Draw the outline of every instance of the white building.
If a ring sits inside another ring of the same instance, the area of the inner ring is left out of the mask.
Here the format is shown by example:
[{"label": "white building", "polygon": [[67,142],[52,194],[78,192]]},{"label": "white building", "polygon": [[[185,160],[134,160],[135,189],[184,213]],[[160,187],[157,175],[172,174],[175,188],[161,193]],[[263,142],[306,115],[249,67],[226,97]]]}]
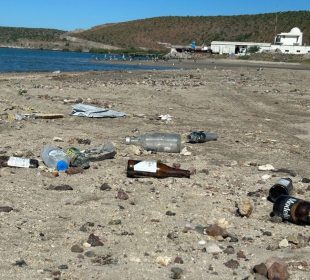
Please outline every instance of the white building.
[{"label": "white building", "polygon": [[310,53],[310,46],[302,45],[303,34],[298,27],[293,27],[290,32],[286,33],[281,33],[276,35],[273,44],[267,43],[243,42],[214,41],[211,42],[211,49],[213,53],[226,54],[239,54],[246,53],[249,48],[255,46],[259,47],[259,52],[266,52],[275,51],[284,53],[295,54],[303,54]]}]

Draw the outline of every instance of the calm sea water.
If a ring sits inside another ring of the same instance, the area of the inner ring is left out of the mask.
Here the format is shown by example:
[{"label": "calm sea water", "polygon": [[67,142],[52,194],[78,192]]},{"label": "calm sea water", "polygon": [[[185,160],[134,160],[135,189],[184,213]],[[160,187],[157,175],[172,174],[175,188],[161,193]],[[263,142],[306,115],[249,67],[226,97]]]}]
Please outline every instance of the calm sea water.
[{"label": "calm sea water", "polygon": [[[15,49],[13,48],[0,48],[0,72],[42,72],[65,71],[96,71],[119,70],[137,70],[168,69],[160,66],[147,66],[139,65],[138,58],[134,58],[131,64],[122,64],[123,59],[130,59],[121,55],[97,54],[73,52],[52,51],[46,50]],[[119,63],[111,63],[111,61],[116,61]]]}]

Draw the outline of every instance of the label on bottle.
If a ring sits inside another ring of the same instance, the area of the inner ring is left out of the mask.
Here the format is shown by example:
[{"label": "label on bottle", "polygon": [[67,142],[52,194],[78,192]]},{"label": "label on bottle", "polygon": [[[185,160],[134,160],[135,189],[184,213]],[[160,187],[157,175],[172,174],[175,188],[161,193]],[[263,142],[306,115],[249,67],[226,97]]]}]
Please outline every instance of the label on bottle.
[{"label": "label on bottle", "polygon": [[278,180],[277,184],[281,185],[285,187],[289,186],[290,182],[289,180],[283,178],[279,180]]},{"label": "label on bottle", "polygon": [[284,219],[290,220],[292,218],[291,213],[291,209],[293,204],[297,201],[298,201],[298,199],[291,197],[290,198],[286,200],[283,207],[283,211],[282,214]]},{"label": "label on bottle", "polygon": [[155,161],[142,161],[134,165],[134,171],[148,172],[155,173],[156,173],[157,169],[157,162]]},{"label": "label on bottle", "polygon": [[9,157],[9,159],[7,165],[13,167],[29,168],[30,166],[30,159],[14,157]]}]

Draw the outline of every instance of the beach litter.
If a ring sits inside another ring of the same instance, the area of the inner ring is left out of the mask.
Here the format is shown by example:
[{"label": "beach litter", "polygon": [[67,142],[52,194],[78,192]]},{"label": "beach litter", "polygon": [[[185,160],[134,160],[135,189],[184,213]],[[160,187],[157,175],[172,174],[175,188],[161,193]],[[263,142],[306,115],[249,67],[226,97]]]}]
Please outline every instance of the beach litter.
[{"label": "beach litter", "polygon": [[84,104],[77,104],[72,106],[73,110],[71,114],[71,115],[76,116],[92,118],[114,118],[126,116],[125,112],[120,112],[112,110],[106,108],[102,108],[90,105]]}]

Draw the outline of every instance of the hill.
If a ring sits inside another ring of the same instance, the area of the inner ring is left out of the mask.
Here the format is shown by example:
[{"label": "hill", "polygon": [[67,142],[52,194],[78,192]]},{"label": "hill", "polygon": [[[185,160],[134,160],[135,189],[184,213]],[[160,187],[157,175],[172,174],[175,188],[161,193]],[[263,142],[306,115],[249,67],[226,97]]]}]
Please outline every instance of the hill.
[{"label": "hill", "polygon": [[300,28],[304,33],[304,43],[310,45],[310,11],[298,11],[294,12],[285,12],[251,15],[225,16],[214,16],[184,17],[172,16],[174,17],[161,17],[97,26],[91,29],[71,35],[84,39],[111,45],[127,49],[133,48],[150,49],[156,50],[163,48],[158,42],[163,42],[173,44],[189,44],[194,38],[198,45],[207,44],[214,40],[248,41],[265,42],[272,42],[274,37],[275,33],[288,32],[292,28],[296,26]]}]

